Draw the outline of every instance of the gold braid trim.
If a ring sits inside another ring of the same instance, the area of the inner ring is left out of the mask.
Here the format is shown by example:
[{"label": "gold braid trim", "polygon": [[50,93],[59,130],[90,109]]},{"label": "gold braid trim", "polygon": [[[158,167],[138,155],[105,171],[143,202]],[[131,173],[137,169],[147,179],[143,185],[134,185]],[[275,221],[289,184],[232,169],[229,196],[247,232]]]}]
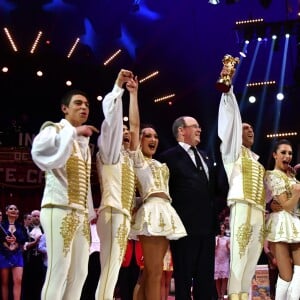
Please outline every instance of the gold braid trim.
[{"label": "gold braid trim", "polygon": [[122,185],[121,197],[122,207],[130,212],[132,211],[134,203],[135,183],[135,175],[133,170],[130,166],[130,159],[127,153],[125,153],[124,156],[124,161],[122,164]]},{"label": "gold braid trim", "polygon": [[249,157],[249,153],[245,147],[242,147],[242,166],[243,182],[243,186],[244,196],[246,200],[248,199],[256,203],[260,206],[265,207],[265,191],[263,182],[265,170],[263,166],[259,162],[255,162]]},{"label": "gold braid trim", "polygon": [[127,218],[124,214],[123,217],[123,223],[121,224],[120,225],[118,229],[117,235],[116,237],[120,247],[120,253],[119,262],[122,262],[124,257],[127,246],[127,241],[129,233],[129,230],[127,225],[126,224],[126,220]]}]

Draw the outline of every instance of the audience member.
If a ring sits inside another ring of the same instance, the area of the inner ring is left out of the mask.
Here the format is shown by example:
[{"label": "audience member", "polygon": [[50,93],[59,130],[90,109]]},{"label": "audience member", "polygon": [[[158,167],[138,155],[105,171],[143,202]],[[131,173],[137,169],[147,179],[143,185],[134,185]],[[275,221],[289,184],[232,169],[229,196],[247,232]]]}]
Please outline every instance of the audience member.
[{"label": "audience member", "polygon": [[12,282],[13,289],[12,294],[14,300],[21,300],[21,285],[22,281],[23,269],[24,264],[22,250],[23,252],[23,246],[26,240],[25,230],[22,224],[17,221],[19,213],[17,206],[13,204],[9,204],[11,205],[6,206],[5,212],[6,214],[5,218],[1,224],[0,247],[0,264],[1,284],[2,300],[8,300],[10,295],[9,288],[9,279],[12,278],[13,284]]},{"label": "audience member", "polygon": [[227,286],[229,275],[230,253],[230,238],[224,234],[226,229],[224,222],[220,224],[220,229],[219,233],[216,237],[215,261],[215,268],[214,277],[218,296],[218,300],[223,300],[227,290]]},{"label": "audience member", "polygon": [[187,236],[175,241],[170,242],[174,268],[173,274],[175,282],[175,295],[176,299],[191,299],[191,286],[193,286],[193,300],[210,300],[215,296],[214,273],[215,237],[217,230],[217,223],[216,200],[215,194],[216,188],[215,172],[213,168],[213,164],[205,153],[195,148],[200,142],[201,128],[195,118],[184,116],[175,120],[172,128],[173,134],[178,142],[178,145],[162,153],[159,160],[166,163],[170,171],[169,189],[172,200],[172,204],[182,221],[187,232]]},{"label": "audience member", "polygon": [[40,223],[40,210],[33,210],[31,213],[32,222],[28,229],[29,240],[24,245],[24,253],[27,253],[24,256],[25,260],[23,276],[23,282],[22,284],[23,288],[22,295],[23,299],[37,300],[41,300],[41,292],[42,288],[45,278],[45,270],[43,261],[43,257],[42,253],[38,250],[40,239],[43,233],[43,229]]},{"label": "audience member", "polygon": [[23,216],[23,222],[24,228],[25,228],[28,235],[29,236],[30,227],[32,226],[32,218],[31,213],[25,213]]},{"label": "audience member", "polygon": [[[238,104],[231,85],[231,87],[228,93],[223,93],[221,99],[219,107],[218,134],[221,140],[220,150],[229,185],[229,189],[227,197],[227,204],[230,208],[230,245],[231,249],[230,254],[230,272],[228,284],[228,292],[230,300],[248,300],[248,296],[258,260],[261,254],[263,246],[264,220],[265,197],[263,181],[264,175],[264,168],[258,161],[259,157],[251,149],[254,142],[254,134],[252,126],[247,123],[242,123]],[[221,76],[230,72],[225,65],[221,72]]]},{"label": "audience member", "polygon": [[142,129],[141,134],[141,145],[139,150],[135,153],[134,160],[135,173],[137,177],[137,187],[142,200],[141,206],[137,210],[133,222],[130,235],[134,238],[138,238],[141,243],[144,260],[144,267],[137,295],[139,300],[146,299],[157,300],[161,300],[161,279],[163,271],[163,260],[169,245],[169,240],[176,240],[186,236],[186,231],[178,215],[175,210],[171,205],[172,200],[169,193],[169,170],[166,164],[163,164],[153,158],[157,149],[159,140],[155,129],[150,126]]},{"label": "audience member", "polygon": [[48,265],[46,277],[42,292],[42,300],[80,299],[81,292],[88,270],[90,236],[89,220],[94,217],[94,213],[90,182],[91,158],[89,143],[89,138],[93,133],[99,131],[92,125],[82,125],[88,120],[89,112],[89,102],[85,93],[78,90],[71,90],[62,98],[61,107],[64,117],[59,123],[44,122],[38,135],[34,138],[31,151],[33,160],[41,170],[45,171],[46,177],[45,187],[41,207],[41,221],[46,237],[48,260]]},{"label": "audience member", "polygon": [[267,235],[266,239],[271,243],[270,248],[274,254],[277,264],[279,272],[276,287],[276,300],[299,300],[300,296],[300,229],[299,210],[300,184],[291,170],[290,166],[293,155],[292,147],[290,141],[281,138],[275,145],[272,155],[275,162],[274,169],[266,172],[265,181],[269,202],[271,199],[281,205],[282,211],[271,212],[266,224]]},{"label": "audience member", "polygon": [[[100,255],[101,267],[101,274],[96,293],[96,300],[112,299],[117,281],[119,272],[125,252],[130,228],[131,216],[131,212],[133,207],[135,188],[135,180],[131,152],[137,149],[139,138],[139,128],[140,124],[137,98],[138,88],[138,81],[131,71],[122,69],[118,74],[113,90],[105,96],[102,106],[105,119],[104,120],[101,127],[101,133],[98,139],[97,168],[100,182],[101,192],[101,201],[99,209],[99,217],[97,223],[97,230],[101,243]],[[123,125],[123,109],[122,96],[124,92],[123,86],[124,84],[130,95],[129,104],[129,129]]]},{"label": "audience member", "polygon": [[45,279],[46,272],[48,265],[47,247],[46,242],[46,238],[45,233],[43,233],[40,238],[38,246],[38,250],[42,255],[43,259],[44,275],[43,273]]}]

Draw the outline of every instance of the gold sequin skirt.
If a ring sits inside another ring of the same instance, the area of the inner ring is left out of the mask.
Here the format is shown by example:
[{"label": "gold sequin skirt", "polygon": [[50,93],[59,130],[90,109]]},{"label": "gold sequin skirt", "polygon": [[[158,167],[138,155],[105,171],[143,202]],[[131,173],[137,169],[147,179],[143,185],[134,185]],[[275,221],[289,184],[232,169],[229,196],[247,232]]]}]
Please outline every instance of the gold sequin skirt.
[{"label": "gold sequin skirt", "polygon": [[266,239],[271,242],[277,242],[296,243],[300,242],[300,218],[284,210],[279,212],[274,212],[270,214],[267,222],[266,223]]},{"label": "gold sequin skirt", "polygon": [[182,222],[180,218],[175,210],[170,203],[169,200],[157,197],[149,197],[141,206],[133,217],[132,220],[132,224],[130,234],[130,238],[138,240],[138,235],[155,236],[164,236],[170,240],[176,240],[187,235],[186,231]]}]

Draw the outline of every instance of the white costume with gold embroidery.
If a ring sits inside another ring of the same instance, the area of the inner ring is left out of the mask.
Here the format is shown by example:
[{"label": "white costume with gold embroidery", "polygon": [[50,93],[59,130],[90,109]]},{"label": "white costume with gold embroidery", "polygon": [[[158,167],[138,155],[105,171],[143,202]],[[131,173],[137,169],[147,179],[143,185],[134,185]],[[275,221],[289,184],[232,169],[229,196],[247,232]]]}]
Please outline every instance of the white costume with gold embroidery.
[{"label": "white costume with gold embroidery", "polygon": [[105,118],[101,127],[101,134],[98,139],[97,168],[99,176],[101,191],[101,203],[99,209],[99,215],[97,223],[97,229],[101,243],[100,255],[101,265],[101,274],[100,279],[96,293],[96,300],[109,300],[113,299],[114,290],[117,282],[119,272],[126,249],[128,236],[130,229],[131,213],[135,192],[135,184],[133,164],[131,157],[132,153],[124,150],[122,146],[123,138],[123,124],[122,97],[124,90],[115,85],[112,92],[106,95],[103,101],[103,110]]},{"label": "white costume with gold embroidery", "polygon": [[[136,239],[138,235],[155,236],[164,236],[169,239],[178,239],[187,235],[185,228],[175,210],[171,205],[171,198],[169,194],[169,189],[168,185],[169,177],[169,170],[166,164],[163,164],[156,160],[145,158],[140,149],[138,150],[134,157],[135,168],[138,184],[138,189],[143,202],[141,206],[137,211],[132,225],[130,237]],[[154,196],[150,196],[155,193],[164,193],[168,199],[161,198]]]},{"label": "white costume with gold embroidery", "polygon": [[90,184],[91,156],[89,146],[89,137],[77,136],[75,128],[67,120],[63,119],[58,123],[46,122],[42,127],[40,132],[34,139],[31,152],[33,160],[45,173],[46,181],[41,207],[41,221],[46,237],[48,264],[46,278],[42,292],[42,300],[65,299],[80,299],[81,292],[87,273],[90,239],[89,220],[94,217],[94,212]]},{"label": "white costume with gold embroidery", "polygon": [[221,140],[221,150],[222,158],[229,184],[229,191],[227,197],[227,203],[230,208],[230,227],[231,231],[230,244],[231,249],[230,256],[230,274],[228,284],[228,295],[235,294],[249,293],[252,278],[255,272],[256,265],[262,250],[264,237],[264,212],[265,202],[263,181],[264,173],[264,168],[258,161],[258,156],[249,149],[242,145],[242,123],[239,108],[231,86],[230,92],[222,94],[219,109],[218,134]]},{"label": "white costume with gold embroidery", "polygon": [[[267,234],[266,239],[271,242],[300,243],[300,227],[299,210],[297,206],[295,206],[294,210],[290,212],[283,210],[278,212],[274,212],[270,213],[266,226],[266,230]],[[278,170],[275,170],[266,172],[265,183],[270,196],[272,196],[272,199],[276,201],[279,195],[285,192],[287,193],[288,198],[291,197],[291,186],[294,184],[299,183],[295,177],[289,177],[284,173]]]}]

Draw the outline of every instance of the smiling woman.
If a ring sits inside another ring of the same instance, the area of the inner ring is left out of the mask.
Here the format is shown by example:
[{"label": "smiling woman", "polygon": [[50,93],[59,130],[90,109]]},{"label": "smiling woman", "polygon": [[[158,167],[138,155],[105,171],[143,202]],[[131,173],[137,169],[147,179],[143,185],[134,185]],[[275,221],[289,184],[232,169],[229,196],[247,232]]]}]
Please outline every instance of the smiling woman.
[{"label": "smiling woman", "polygon": [[[171,205],[171,199],[168,186],[169,176],[169,170],[166,164],[163,164],[153,158],[156,152],[158,144],[158,135],[153,127],[146,127],[141,130],[141,148],[136,154],[134,160],[134,165],[138,183],[138,191],[142,199],[142,204],[138,207],[134,217],[130,235],[132,238],[140,240],[142,247],[144,259],[144,269],[140,283],[137,284],[137,291],[136,299],[143,299],[143,294],[148,299],[158,300],[161,299],[160,289],[161,285],[161,279],[163,272],[163,260],[169,245],[169,240],[176,240],[186,236],[186,231],[179,217],[174,209]],[[151,286],[151,290],[146,287]]]},{"label": "smiling woman", "polygon": [[295,177],[294,172],[291,172],[290,165],[293,153],[290,141],[285,139],[281,139],[275,144],[272,155],[275,162],[274,169],[266,172],[265,183],[267,190],[268,200],[272,199],[281,206],[282,210],[271,212],[266,224],[266,231],[267,233],[266,240],[270,242],[270,250],[275,256],[279,272],[276,287],[276,299],[287,299],[292,295],[291,299],[299,299],[300,295],[300,288],[299,284],[300,280],[300,228],[299,211],[300,183]]},{"label": "smiling woman", "polygon": [[25,243],[27,237],[25,231],[23,227],[17,220],[19,216],[19,211],[16,205],[10,204],[6,206],[5,212],[6,216],[3,221],[1,229],[6,233],[5,235],[1,234],[0,247],[0,258],[1,280],[2,299],[8,299],[9,291],[9,278],[12,274],[13,282],[13,294],[16,299],[21,299],[21,286],[24,262],[23,259],[23,247]]}]

